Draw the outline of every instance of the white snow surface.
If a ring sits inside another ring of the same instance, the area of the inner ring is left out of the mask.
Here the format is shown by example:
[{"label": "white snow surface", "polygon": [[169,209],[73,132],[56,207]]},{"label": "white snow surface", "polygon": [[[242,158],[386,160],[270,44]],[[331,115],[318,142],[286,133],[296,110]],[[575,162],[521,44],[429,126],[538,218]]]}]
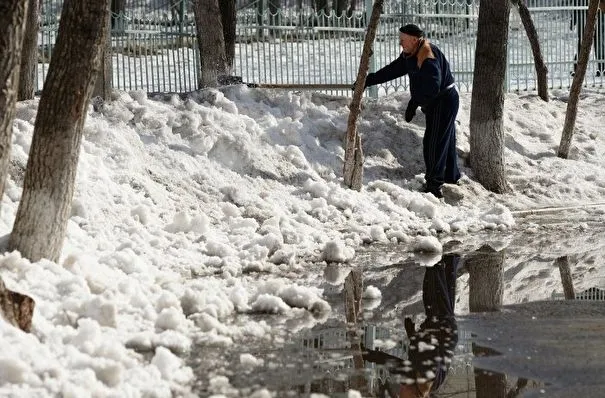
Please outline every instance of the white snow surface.
[{"label": "white snow surface", "polygon": [[[263,321],[232,322],[239,314],[256,313],[303,319],[308,312],[319,316],[331,312],[320,288],[308,282],[310,273],[320,277],[324,266],[331,282],[340,283],[361,244],[407,245],[425,266],[436,263],[447,239],[472,240],[475,233],[517,229],[518,211],[538,207],[595,204],[603,200],[605,184],[604,92],[586,90],[582,96],[570,159],[556,157],[565,115],[565,93],[556,91],[548,104],[531,94],[507,94],[504,119],[507,175],[512,192],[501,195],[491,194],[475,181],[471,170],[459,161],[464,175],[459,185],[446,187],[445,201],[419,192],[424,173],[421,152],[424,116],[420,113],[412,123],[403,122],[403,111],[410,94],[400,93],[365,101],[359,129],[363,137],[366,173],[362,191],[346,189],[342,181],[343,139],[348,119],[348,100],[309,93],[275,92],[236,86],[224,92],[212,90],[183,99],[175,95],[153,100],[142,92],[119,92],[97,112],[90,107],[85,126],[71,216],[60,262],[30,262],[17,252],[5,252],[0,259],[0,273],[8,288],[31,296],[36,302],[32,332],[26,334],[0,319],[0,397],[166,397],[190,395],[194,374],[184,359],[194,343],[229,346],[244,344],[247,337],[271,335],[272,329]],[[18,204],[38,105],[37,99],[18,103],[12,142],[11,171],[2,203],[0,225],[5,240],[11,230]],[[469,151],[470,94],[461,93],[457,147],[463,154]],[[227,377],[216,375],[210,381],[209,391],[223,395],[233,390]],[[518,286],[530,286],[517,294],[523,298],[531,297],[531,271],[526,278],[519,272]],[[244,352],[239,360],[253,369],[261,360]],[[380,285],[367,288],[366,297],[380,298]],[[258,390],[255,396],[271,396],[267,390]]]}]

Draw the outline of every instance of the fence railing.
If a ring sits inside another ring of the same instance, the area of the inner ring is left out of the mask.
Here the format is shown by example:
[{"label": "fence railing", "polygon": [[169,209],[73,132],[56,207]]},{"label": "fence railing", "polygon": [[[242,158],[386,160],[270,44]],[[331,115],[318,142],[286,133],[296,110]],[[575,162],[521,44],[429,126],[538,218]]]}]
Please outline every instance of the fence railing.
[{"label": "fence railing", "polygon": [[[339,16],[330,9],[315,10],[312,5],[302,1],[256,0],[242,3],[245,7],[238,9],[236,53],[233,72],[248,83],[318,87],[350,85],[356,76],[372,0],[359,0],[357,9],[349,9]],[[200,60],[190,0],[118,0],[123,6],[112,14],[112,35],[113,87],[124,90],[143,90],[149,92],[187,92],[197,89]],[[471,91],[479,4],[479,0],[386,0],[374,46],[371,69],[377,69],[399,56],[398,29],[403,24],[413,22],[423,27],[429,38],[443,50],[450,62],[457,82],[462,90]],[[527,0],[528,5],[539,35],[544,57],[549,70],[548,79],[550,88],[568,88],[571,83],[578,38],[582,31],[588,0]],[[535,90],[536,79],[531,48],[517,13],[513,8],[511,15],[508,49],[507,86],[509,90]],[[60,18],[61,0],[43,0],[39,42],[38,87],[40,91],[48,69]],[[605,69],[605,16],[600,13],[585,85],[603,85],[601,69]],[[369,93],[382,94],[407,88],[406,77],[382,85]],[[350,94],[350,90],[332,90],[333,93]]]}]

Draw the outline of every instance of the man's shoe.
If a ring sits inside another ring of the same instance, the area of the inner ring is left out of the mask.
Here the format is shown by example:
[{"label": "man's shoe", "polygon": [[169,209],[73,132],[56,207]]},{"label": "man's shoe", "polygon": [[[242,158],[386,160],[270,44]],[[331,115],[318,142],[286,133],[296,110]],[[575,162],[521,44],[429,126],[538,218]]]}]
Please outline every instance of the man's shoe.
[{"label": "man's shoe", "polygon": [[423,190],[424,193],[430,193],[437,198],[443,198],[443,194],[442,193],[441,188],[434,189],[430,189],[425,187]]}]

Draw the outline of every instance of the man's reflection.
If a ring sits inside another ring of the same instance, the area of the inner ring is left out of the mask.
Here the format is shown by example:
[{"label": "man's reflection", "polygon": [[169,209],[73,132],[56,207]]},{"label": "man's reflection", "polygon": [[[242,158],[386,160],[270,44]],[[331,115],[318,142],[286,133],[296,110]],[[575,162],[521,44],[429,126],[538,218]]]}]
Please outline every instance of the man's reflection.
[{"label": "man's reflection", "polygon": [[435,392],[444,382],[458,339],[456,320],[454,316],[455,288],[457,270],[460,260],[460,256],[456,254],[446,254],[436,265],[426,268],[423,283],[423,301],[426,317],[417,329],[411,318],[405,318],[404,326],[410,342],[407,361],[380,351],[369,350],[365,351],[363,356],[366,361],[387,365],[392,378],[385,386],[385,391],[390,397],[411,398],[428,397],[431,392]]}]

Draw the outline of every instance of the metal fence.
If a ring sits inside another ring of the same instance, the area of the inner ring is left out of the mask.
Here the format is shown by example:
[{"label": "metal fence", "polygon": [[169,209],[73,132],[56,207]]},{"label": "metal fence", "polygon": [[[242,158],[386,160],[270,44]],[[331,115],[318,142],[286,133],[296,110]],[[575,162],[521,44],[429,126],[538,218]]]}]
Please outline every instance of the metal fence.
[{"label": "metal fence", "polygon": [[[362,49],[366,23],[373,0],[353,0],[340,16],[332,9],[333,1],[326,2],[328,8],[317,9],[318,1],[286,0],[238,0],[236,58],[233,72],[248,83],[286,85],[312,85],[318,87],[350,85],[355,79]],[[113,87],[124,90],[142,90],[150,92],[185,92],[197,89],[200,61],[190,0],[112,0],[120,5],[112,14]],[[373,50],[371,69],[376,69],[396,58],[400,51],[398,44],[398,28],[403,24],[413,22],[423,27],[430,39],[442,49],[450,61],[456,80],[462,90],[471,90],[473,74],[479,0],[386,0]],[[537,28],[545,60],[549,69],[548,79],[550,88],[569,88],[571,81],[578,37],[582,30],[588,0],[526,0]],[[535,90],[536,79],[531,49],[517,12],[513,8],[510,21],[507,84],[509,90]],[[38,89],[42,89],[52,52],[60,18],[61,0],[43,0],[39,37]],[[600,13],[595,45],[591,57],[585,85],[603,85],[602,76],[596,76],[605,63],[605,16]],[[371,94],[382,94],[407,88],[407,79],[401,78],[372,90]],[[349,94],[351,90],[343,90],[337,93]]]}]

